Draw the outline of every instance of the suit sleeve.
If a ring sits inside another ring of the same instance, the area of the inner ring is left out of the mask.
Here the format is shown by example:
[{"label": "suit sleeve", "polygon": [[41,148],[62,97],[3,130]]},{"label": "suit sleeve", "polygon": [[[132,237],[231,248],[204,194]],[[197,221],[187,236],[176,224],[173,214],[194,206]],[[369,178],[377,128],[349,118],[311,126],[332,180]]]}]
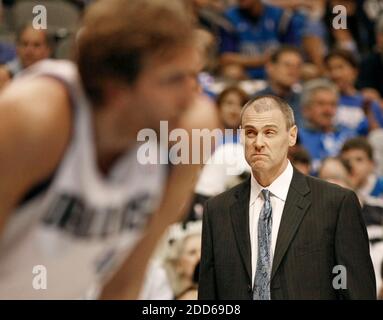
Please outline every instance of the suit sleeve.
[{"label": "suit sleeve", "polygon": [[202,239],[201,258],[199,274],[199,279],[198,300],[217,300],[216,292],[215,273],[214,263],[213,246],[213,242],[211,228],[209,218],[209,212],[208,205],[209,201],[206,201],[204,208],[203,218],[202,235]]},{"label": "suit sleeve", "polygon": [[369,251],[369,243],[366,228],[362,217],[361,208],[357,197],[354,192],[348,192],[345,196],[341,204],[336,228],[335,243],[335,252],[337,264],[345,267],[347,277],[345,289],[339,289],[339,299],[376,299],[376,284],[374,271]]}]

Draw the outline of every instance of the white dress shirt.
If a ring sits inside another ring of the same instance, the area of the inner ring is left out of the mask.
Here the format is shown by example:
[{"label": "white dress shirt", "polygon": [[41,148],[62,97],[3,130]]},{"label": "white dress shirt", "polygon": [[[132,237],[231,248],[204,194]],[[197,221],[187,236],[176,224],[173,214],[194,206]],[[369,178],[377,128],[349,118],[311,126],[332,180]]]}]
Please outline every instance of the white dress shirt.
[{"label": "white dress shirt", "polygon": [[279,177],[272,182],[269,186],[263,187],[257,182],[253,175],[251,178],[251,189],[249,207],[249,223],[251,246],[252,277],[252,284],[254,280],[257,262],[258,248],[258,222],[260,213],[264,203],[264,200],[261,191],[267,188],[270,192],[270,199],[272,207],[272,233],[271,256],[271,263],[273,259],[278,233],[284,207],[287,195],[293,175],[293,167],[289,161],[286,168]]}]

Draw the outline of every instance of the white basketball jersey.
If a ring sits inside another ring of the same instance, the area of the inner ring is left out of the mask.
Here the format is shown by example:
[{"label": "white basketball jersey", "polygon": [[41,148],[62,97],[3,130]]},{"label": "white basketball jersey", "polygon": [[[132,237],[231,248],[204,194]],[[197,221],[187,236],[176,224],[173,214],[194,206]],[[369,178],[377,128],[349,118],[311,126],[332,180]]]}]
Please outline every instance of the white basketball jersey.
[{"label": "white basketball jersey", "polygon": [[[78,299],[85,298],[91,289],[98,286],[105,276],[123,260],[140,238],[148,219],[160,202],[167,175],[167,166],[152,164],[143,165],[138,162],[136,153],[138,146],[130,150],[117,161],[107,177],[101,175],[97,168],[90,107],[81,87],[76,67],[71,62],[47,60],[36,65],[25,72],[21,77],[34,77],[46,75],[53,77],[64,83],[70,95],[72,106],[73,129],[70,142],[49,186],[45,191],[20,206],[11,216],[0,241],[0,299]],[[158,145],[154,143],[149,147],[157,151]]]}]

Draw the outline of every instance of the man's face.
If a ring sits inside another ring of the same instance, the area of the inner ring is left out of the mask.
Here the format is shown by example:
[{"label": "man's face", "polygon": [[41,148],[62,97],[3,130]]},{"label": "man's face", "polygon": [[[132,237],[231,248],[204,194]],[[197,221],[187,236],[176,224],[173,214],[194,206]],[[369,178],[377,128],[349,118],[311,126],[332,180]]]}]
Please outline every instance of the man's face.
[{"label": "man's face", "polygon": [[44,31],[34,29],[31,27],[26,29],[25,29],[20,38],[20,40],[17,46],[17,52],[20,60],[23,67],[26,68],[39,61],[43,59],[49,58],[51,52],[46,40],[46,36]]},{"label": "man's face", "polygon": [[362,187],[366,181],[368,176],[374,171],[374,163],[368,158],[367,153],[360,149],[351,149],[346,151],[341,154],[342,159],[343,159],[349,163],[351,167],[351,177],[354,187]]},{"label": "man's face", "polygon": [[271,81],[274,81],[276,84],[289,89],[300,80],[301,75],[302,63],[302,59],[298,53],[292,52],[285,52],[279,56],[279,59],[274,63],[269,63],[267,66],[267,71]]},{"label": "man's face", "polygon": [[[266,173],[270,172],[274,173],[280,170],[286,162],[289,147],[295,145],[297,132],[296,125],[287,130],[284,114],[276,107],[272,106],[266,111],[256,112],[252,105],[244,111],[242,122],[242,127],[244,132],[245,150],[245,157],[253,172]],[[255,102],[258,103],[275,103],[264,99]]]},{"label": "man's face", "polygon": [[320,89],[313,93],[312,98],[310,105],[304,107],[304,116],[315,126],[319,128],[324,131],[329,131],[332,129],[335,115],[336,115],[338,99],[336,93],[330,90],[324,89]]},{"label": "man's face", "polygon": [[237,129],[240,125],[240,115],[242,107],[241,104],[242,100],[239,94],[235,91],[231,91],[225,95],[221,102],[220,109],[220,116],[225,128],[233,129]]},{"label": "man's face", "polygon": [[[171,59],[163,59],[159,57],[154,58],[147,63],[134,85],[129,88],[129,104],[144,118],[148,128],[159,130],[160,126],[160,121],[169,121],[169,127],[174,126],[193,101],[199,90],[197,80],[197,76],[200,69],[202,61],[200,51],[195,47],[179,49]],[[128,112],[132,113],[131,107]]]},{"label": "man's face", "polygon": [[343,91],[350,87],[353,87],[357,76],[357,70],[354,68],[347,62],[343,59],[339,57],[334,57],[328,60],[328,69],[330,78],[335,82],[340,90]]}]

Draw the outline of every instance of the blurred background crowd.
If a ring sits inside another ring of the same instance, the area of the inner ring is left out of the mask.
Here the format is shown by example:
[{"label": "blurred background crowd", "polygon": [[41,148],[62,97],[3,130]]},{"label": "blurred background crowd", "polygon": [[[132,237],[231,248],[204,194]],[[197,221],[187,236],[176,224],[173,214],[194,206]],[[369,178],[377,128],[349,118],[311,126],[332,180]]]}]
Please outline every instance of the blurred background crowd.
[{"label": "blurred background crowd", "polygon": [[[152,260],[141,295],[141,299],[195,299],[197,295],[203,204],[207,199],[224,191],[250,176],[250,169],[245,160],[240,140],[240,112],[247,100],[260,94],[274,94],[286,100],[293,108],[299,132],[298,144],[290,150],[290,161],[298,170],[354,190],[359,198],[370,241],[379,297],[383,299],[383,44],[383,0],[178,0],[185,1],[199,31],[201,45],[206,54],[205,66],[199,76],[201,90],[215,102],[220,115],[221,130],[231,129],[218,144],[212,159],[222,159],[221,164],[209,161],[202,171],[195,192],[194,201],[185,220],[169,229]],[[0,43],[0,90],[26,68],[43,59],[72,59],[80,20],[84,9],[93,0],[50,0],[40,1],[18,0],[3,0],[1,6]],[[37,3],[47,7],[48,29],[37,30],[31,27],[32,9]],[[333,7],[343,5],[345,16],[333,12]]]}]

